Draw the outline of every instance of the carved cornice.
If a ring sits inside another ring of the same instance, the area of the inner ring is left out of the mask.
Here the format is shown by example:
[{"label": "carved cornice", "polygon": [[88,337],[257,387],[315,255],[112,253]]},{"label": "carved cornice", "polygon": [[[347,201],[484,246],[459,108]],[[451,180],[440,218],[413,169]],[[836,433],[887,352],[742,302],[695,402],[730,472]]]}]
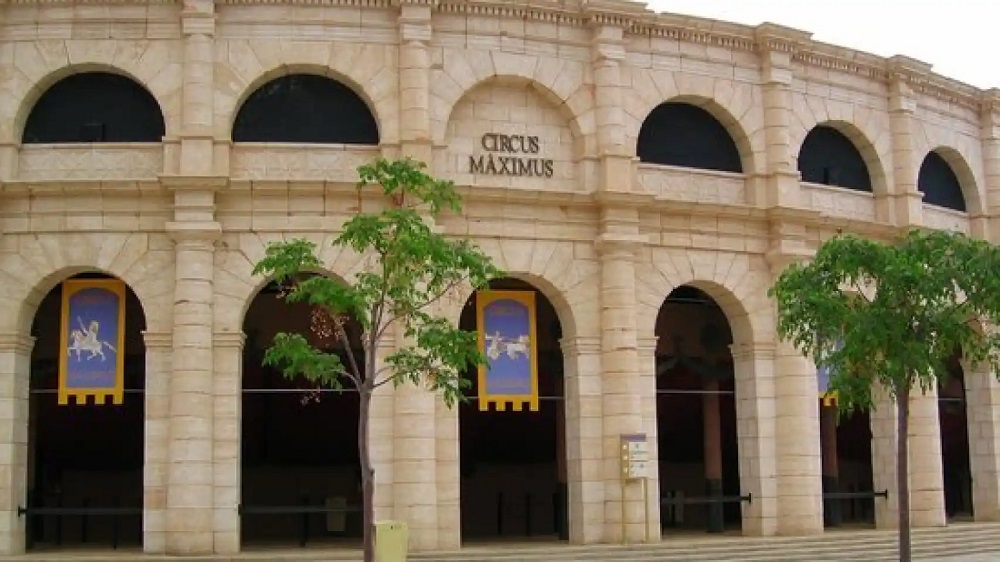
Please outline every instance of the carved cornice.
[{"label": "carved cornice", "polygon": [[35,343],[35,338],[29,335],[21,333],[0,333],[0,352],[13,352],[20,355],[30,355]]},{"label": "carved cornice", "polygon": [[221,348],[234,348],[242,350],[245,344],[246,336],[243,332],[215,332],[213,335],[213,346]]},{"label": "carved cornice", "polygon": [[142,334],[145,346],[147,349],[160,348],[173,348],[173,336],[172,332],[158,332],[144,331]]}]

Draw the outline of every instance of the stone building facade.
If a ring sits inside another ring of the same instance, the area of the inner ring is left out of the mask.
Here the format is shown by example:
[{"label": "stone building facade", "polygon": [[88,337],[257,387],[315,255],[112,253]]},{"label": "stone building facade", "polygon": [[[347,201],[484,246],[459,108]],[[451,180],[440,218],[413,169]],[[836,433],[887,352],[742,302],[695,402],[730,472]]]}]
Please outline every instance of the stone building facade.
[{"label": "stone building facade", "polygon": [[[24,550],[31,459],[29,394],[37,310],[48,293],[74,274],[100,272],[126,281],[145,317],[141,541],[146,552],[229,553],[240,551],[241,403],[245,314],[266,281],[251,274],[268,241],[300,235],[322,243],[330,273],[348,280],[362,266],[359,257],[329,246],[340,225],[363,204],[354,190],[357,166],[377,156],[412,156],[463,188],[465,211],[440,223],[446,233],[473,239],[513,278],[530,284],[549,300],[561,326],[563,457],[569,542],[661,541],[661,487],[657,474],[657,318],[672,290],[691,286],[715,301],[729,326],[739,493],[752,497],[737,510],[743,534],[820,534],[824,527],[818,386],[815,366],[775,335],[775,307],[765,294],[777,273],[841,229],[885,240],[914,225],[953,230],[1000,241],[1000,92],[982,91],[935,74],[926,63],[900,56],[887,59],[813,41],[808,33],[770,24],[752,27],[649,11],[633,2],[385,1],[266,2],[218,0],[63,3],[35,0],[0,7],[0,184],[0,298],[5,312],[0,320],[0,552]],[[421,389],[383,389],[374,404],[378,518],[407,520],[413,549],[457,549],[462,540],[458,415]],[[1000,388],[992,374],[966,366],[967,426],[975,519],[1000,519]],[[946,524],[938,398],[930,395],[913,398],[911,429],[914,522],[920,527]],[[247,108],[264,88],[292,88],[287,77],[321,77],[340,105],[316,118],[316,129],[369,112],[377,134],[363,127],[338,138],[310,137],[302,122],[272,126],[287,115]],[[876,525],[891,526],[895,507],[892,410],[886,406],[871,414],[872,488],[889,494],[874,501]],[[620,482],[619,436],[640,431],[651,438],[654,475],[645,486]],[[85,98],[94,114],[73,121]],[[150,106],[162,117],[143,130]],[[118,137],[113,115],[127,114]]]}]

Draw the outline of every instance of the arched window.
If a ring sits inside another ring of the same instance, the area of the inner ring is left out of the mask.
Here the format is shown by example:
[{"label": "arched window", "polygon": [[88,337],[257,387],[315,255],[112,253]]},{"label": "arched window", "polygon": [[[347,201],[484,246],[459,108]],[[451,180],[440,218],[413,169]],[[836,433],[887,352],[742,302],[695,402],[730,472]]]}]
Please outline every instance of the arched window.
[{"label": "arched window", "polygon": [[113,142],[161,142],[165,132],[164,118],[158,102],[146,89],[128,77],[105,72],[87,72],[72,75],[57,82],[43,93],[28,115],[22,138],[22,143],[90,143]]},{"label": "arched window", "polygon": [[251,94],[240,108],[233,125],[232,140],[238,142],[333,143],[376,145],[379,141],[377,123],[366,103],[350,88],[328,77],[308,74],[293,74],[281,77],[266,83]]},{"label": "arched window", "polygon": [[963,212],[967,211],[966,201],[959,181],[952,168],[944,158],[936,152],[932,151],[924,158],[919,171],[918,180],[918,188],[924,195],[924,202],[932,205]]},{"label": "arched window", "polygon": [[872,183],[868,167],[857,147],[841,132],[829,126],[820,125],[813,128],[806,137],[800,150],[798,158],[798,168],[804,182],[821,184],[868,192],[872,192]]},{"label": "arched window", "polygon": [[640,161],[658,164],[739,173],[743,171],[740,155],[734,140],[724,126],[706,110],[690,104],[677,102],[666,102],[655,108],[644,121],[639,133],[637,151]]}]

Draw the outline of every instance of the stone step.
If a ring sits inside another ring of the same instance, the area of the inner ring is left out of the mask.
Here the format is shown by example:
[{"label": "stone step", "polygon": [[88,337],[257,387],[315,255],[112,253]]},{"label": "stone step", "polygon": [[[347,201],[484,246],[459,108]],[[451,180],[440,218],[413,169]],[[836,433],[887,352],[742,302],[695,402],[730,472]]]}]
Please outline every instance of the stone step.
[{"label": "stone step", "polygon": [[[719,561],[742,562],[836,562],[844,561],[875,562],[898,560],[895,531],[839,530],[812,537],[756,537],[722,536],[715,537],[667,536],[661,543],[649,545],[571,545],[551,543],[503,544],[471,546],[460,551],[412,554],[409,558],[412,562],[569,562],[610,561],[632,562],[653,561],[700,562]],[[111,552],[65,551],[0,558],[28,562],[167,562],[234,562],[238,561],[317,562],[357,562],[362,558],[357,550],[298,549],[249,551],[236,556],[171,557],[124,551]],[[916,530],[913,536],[915,560],[951,559],[960,554],[995,554],[1000,560],[1000,524],[963,524],[945,528]]]}]

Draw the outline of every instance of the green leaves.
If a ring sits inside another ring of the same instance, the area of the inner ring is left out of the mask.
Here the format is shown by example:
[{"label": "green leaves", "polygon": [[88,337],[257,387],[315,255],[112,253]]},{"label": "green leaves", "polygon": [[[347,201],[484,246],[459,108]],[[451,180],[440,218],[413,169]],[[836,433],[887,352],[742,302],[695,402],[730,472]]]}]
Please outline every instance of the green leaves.
[{"label": "green leaves", "polygon": [[1000,372],[1000,338],[979,328],[980,324],[1000,325],[1000,282],[995,272],[1000,270],[1000,249],[987,242],[952,233],[914,230],[890,245],[850,235],[838,236],[823,244],[810,264],[793,264],[783,272],[769,294],[778,302],[778,334],[815,359],[818,365],[831,368],[831,387],[839,393],[841,410],[872,407],[871,387],[878,382],[895,397],[912,388],[931,389],[946,373],[946,361],[959,351],[969,363],[991,363],[995,372]]},{"label": "green leaves", "polygon": [[[502,275],[486,254],[468,240],[448,238],[436,231],[432,222],[440,213],[460,211],[460,199],[452,183],[435,179],[424,172],[425,165],[408,160],[379,160],[359,168],[359,190],[377,189],[385,202],[384,208],[374,213],[359,213],[347,221],[333,244],[369,257],[370,266],[359,272],[348,285],[319,275],[308,277],[303,275],[323,269],[315,244],[302,238],[271,243],[253,273],[272,277],[289,288],[284,298],[290,302],[305,302],[331,319],[333,337],[347,345],[346,316],[356,320],[362,331],[361,344],[365,353],[364,364],[343,366],[336,356],[315,349],[300,335],[279,334],[265,360],[281,367],[286,376],[301,376],[325,386],[339,385],[342,378],[348,378],[364,393],[386,382],[422,384],[440,393],[450,407],[469,384],[460,377],[467,368],[483,361],[474,334],[457,329],[453,320],[435,315],[441,300],[460,288],[477,288]],[[391,328],[402,334],[408,346],[393,351],[380,366],[376,364],[377,352]]]}]

